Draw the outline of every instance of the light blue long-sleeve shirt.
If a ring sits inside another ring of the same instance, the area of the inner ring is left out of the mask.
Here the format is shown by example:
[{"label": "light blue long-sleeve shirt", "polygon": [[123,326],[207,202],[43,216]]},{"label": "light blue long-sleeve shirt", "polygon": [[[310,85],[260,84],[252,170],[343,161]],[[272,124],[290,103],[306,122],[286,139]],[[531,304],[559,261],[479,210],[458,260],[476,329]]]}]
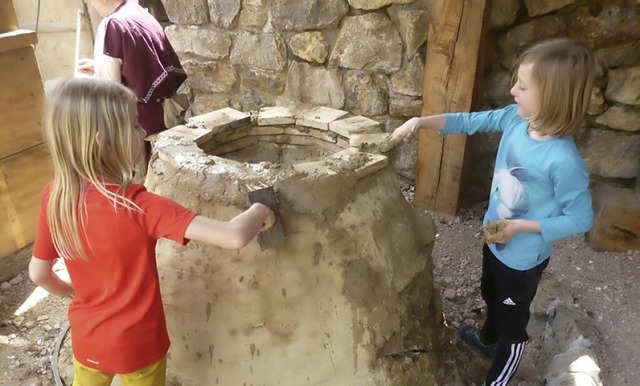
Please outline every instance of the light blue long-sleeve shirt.
[{"label": "light blue long-sleeve shirt", "polygon": [[446,114],[446,124],[441,134],[455,134],[464,133],[472,135],[478,132],[502,132],[502,137],[498,148],[488,208],[483,222],[501,219],[519,219],[536,220],[540,223],[541,233],[521,232],[512,237],[507,244],[488,244],[497,258],[512,269],[524,270],[537,266],[550,256],[553,241],[588,231],[594,222],[588,172],[572,137],[556,137],[542,141],[531,138],[527,131],[528,123],[518,115],[516,105],[510,105],[502,109],[483,112]]}]

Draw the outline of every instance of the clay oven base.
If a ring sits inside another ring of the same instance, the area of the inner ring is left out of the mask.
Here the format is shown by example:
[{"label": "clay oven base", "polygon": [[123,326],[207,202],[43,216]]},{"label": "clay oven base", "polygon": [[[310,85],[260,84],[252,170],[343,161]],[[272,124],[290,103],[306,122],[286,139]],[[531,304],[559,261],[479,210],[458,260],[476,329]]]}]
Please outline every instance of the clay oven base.
[{"label": "clay oven base", "polygon": [[[338,145],[339,135],[328,130],[322,134],[332,140],[320,145],[337,151],[319,160],[294,164],[264,162],[244,163],[211,154],[226,145],[225,154],[255,145],[253,137],[280,135],[267,141],[299,146],[300,138],[312,138],[310,126],[291,125],[287,130],[309,134],[288,137],[284,134],[273,134],[275,125],[262,132],[253,121],[220,131],[196,119],[157,138],[147,178],[148,189],[171,198],[200,213],[227,220],[247,207],[247,191],[264,186],[274,186],[287,243],[282,247],[261,251],[256,240],[237,252],[193,242],[185,248],[164,240],[158,246],[158,265],[172,346],[169,355],[169,384],[180,385],[398,385],[402,379],[420,380],[420,384],[435,384],[443,324],[439,304],[433,290],[431,253],[435,231],[431,217],[412,208],[401,195],[396,175],[383,155],[358,151],[356,147]],[[228,145],[240,139],[243,145]]]}]

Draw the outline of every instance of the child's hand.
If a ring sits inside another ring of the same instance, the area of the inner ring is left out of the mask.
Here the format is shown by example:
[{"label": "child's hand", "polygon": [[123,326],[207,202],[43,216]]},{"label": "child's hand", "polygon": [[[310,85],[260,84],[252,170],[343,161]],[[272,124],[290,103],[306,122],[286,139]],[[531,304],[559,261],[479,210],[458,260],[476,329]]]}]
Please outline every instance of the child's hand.
[{"label": "child's hand", "polygon": [[523,231],[523,220],[499,220],[497,221],[489,221],[485,224],[484,231],[484,241],[489,244],[491,243],[506,244],[516,234]]},{"label": "child's hand", "polygon": [[265,205],[260,203],[256,203],[252,205],[260,208],[261,211],[263,211],[265,218],[261,227],[259,231],[265,231],[269,229],[274,225],[276,218],[276,217],[273,211]]},{"label": "child's hand", "polygon": [[87,75],[93,75],[94,73],[94,67],[93,60],[87,58],[83,58],[78,61],[78,68],[77,70],[81,73]]},{"label": "child's hand", "polygon": [[394,131],[380,148],[381,152],[386,152],[390,150],[402,142],[406,142],[412,138],[416,133],[418,128],[417,124],[419,119],[415,117],[410,119],[400,126],[394,130]]},{"label": "child's hand", "polygon": [[415,117],[410,119],[400,126],[394,130],[389,140],[397,143],[402,142],[406,142],[412,138],[416,133],[419,127],[418,124],[418,119],[419,118]]}]

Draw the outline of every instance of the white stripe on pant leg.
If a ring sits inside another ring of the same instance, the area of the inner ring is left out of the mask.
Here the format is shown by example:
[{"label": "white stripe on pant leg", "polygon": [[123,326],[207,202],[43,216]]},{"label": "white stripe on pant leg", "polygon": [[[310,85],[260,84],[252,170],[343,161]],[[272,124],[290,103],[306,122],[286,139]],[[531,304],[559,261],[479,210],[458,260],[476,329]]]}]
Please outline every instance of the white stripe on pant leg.
[{"label": "white stripe on pant leg", "polygon": [[509,381],[517,369],[520,362],[522,358],[526,342],[521,342],[523,343],[511,344],[511,352],[503,370],[496,380],[492,382],[490,386],[506,386],[508,381]]}]

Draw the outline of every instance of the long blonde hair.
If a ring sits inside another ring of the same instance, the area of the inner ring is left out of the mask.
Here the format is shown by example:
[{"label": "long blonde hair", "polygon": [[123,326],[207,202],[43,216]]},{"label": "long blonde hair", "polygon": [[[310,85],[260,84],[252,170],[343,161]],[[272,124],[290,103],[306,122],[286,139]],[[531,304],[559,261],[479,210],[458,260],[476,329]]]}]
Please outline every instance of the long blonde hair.
[{"label": "long blonde hair", "polygon": [[591,91],[593,86],[595,68],[593,56],[590,49],[582,44],[567,38],[554,38],[539,43],[526,50],[519,58],[514,70],[514,84],[518,68],[523,64],[532,64],[532,77],[540,91],[539,110],[530,120],[531,125],[539,132],[554,136],[572,136],[582,124],[590,102]]},{"label": "long blonde hair", "polygon": [[[134,121],[137,98],[134,93],[118,83],[88,78],[57,80],[47,92],[44,121],[45,138],[54,165],[54,180],[47,208],[48,223],[56,249],[63,259],[87,258],[86,247],[91,245],[83,245],[81,236],[86,232],[86,209],[85,202],[87,191],[93,186],[113,204],[114,209],[140,210],[135,204],[124,196],[126,189],[136,179],[136,156],[133,152],[134,141],[142,140],[134,132],[138,123]],[[117,189],[106,189],[110,184]]]}]

